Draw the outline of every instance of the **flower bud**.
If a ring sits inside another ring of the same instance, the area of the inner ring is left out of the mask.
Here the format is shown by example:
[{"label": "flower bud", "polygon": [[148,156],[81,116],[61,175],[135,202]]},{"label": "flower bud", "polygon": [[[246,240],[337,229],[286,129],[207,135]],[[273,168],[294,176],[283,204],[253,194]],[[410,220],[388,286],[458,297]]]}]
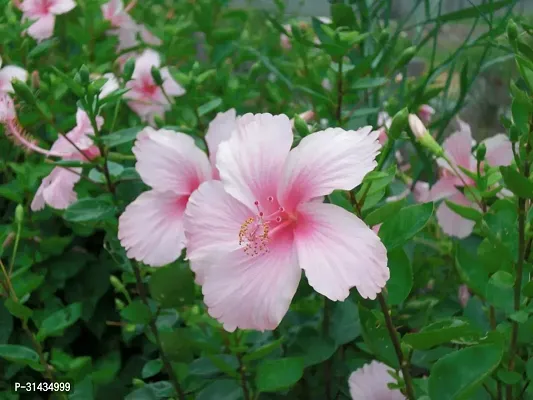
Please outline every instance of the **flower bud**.
[{"label": "flower bud", "polygon": [[18,224],[22,224],[24,217],[24,209],[22,205],[20,204],[18,204],[15,210],[15,222]]},{"label": "flower bud", "polygon": [[7,122],[16,118],[16,113],[14,103],[10,96],[5,93],[0,93],[0,123],[3,124],[7,123]]},{"label": "flower bud", "polygon": [[407,125],[408,117],[408,109],[404,108],[397,113],[393,118],[390,126],[388,130],[388,137],[393,140],[396,140]]},{"label": "flower bud", "polygon": [[116,291],[121,291],[125,290],[125,288],[122,282],[116,276],[112,275],[109,277],[111,285],[115,288]]},{"label": "flower bud", "polygon": [[418,116],[411,114],[409,116],[409,123],[411,130],[420,144],[424,146],[438,157],[442,156],[444,154],[442,148],[435,140],[428,131]]},{"label": "flower bud", "polygon": [[22,99],[27,103],[33,105],[37,102],[35,96],[31,90],[26,83],[21,81],[17,79],[12,79],[11,83],[16,95]]},{"label": "flower bud", "polygon": [[151,70],[151,74],[154,81],[157,86],[162,86],[163,84],[163,79],[160,73],[159,69],[154,66],[152,66]]},{"label": "flower bud", "polygon": [[383,30],[380,35],[378,41],[381,46],[385,45],[389,39],[390,37],[390,35],[388,31],[387,30]]},{"label": "flower bud", "polygon": [[476,152],[476,159],[478,162],[482,162],[485,158],[486,152],[487,151],[486,146],[484,143],[482,143],[477,147]]},{"label": "flower bud", "polygon": [[39,89],[40,87],[40,81],[39,72],[36,70],[32,72],[31,77],[31,84],[33,89]]},{"label": "flower bud", "polygon": [[128,61],[124,64],[123,73],[123,78],[125,82],[131,80],[135,67],[135,59],[131,58],[127,60]]},{"label": "flower bud", "polygon": [[404,50],[400,56],[397,63],[396,64],[392,70],[396,70],[400,69],[411,61],[411,60],[415,55],[417,50],[416,46],[411,46]]},{"label": "flower bud", "polygon": [[90,76],[89,71],[86,65],[82,65],[79,71],[80,83],[84,86],[85,86],[89,85],[90,81]]},{"label": "flower bud", "polygon": [[298,115],[296,115],[293,119],[293,126],[296,130],[296,131],[301,137],[305,137],[309,134],[309,130],[307,125],[305,121]]},{"label": "flower bud", "polygon": [[518,36],[518,29],[516,24],[511,18],[508,22],[507,27],[507,35],[511,43],[515,41],[517,41],[516,40]]}]

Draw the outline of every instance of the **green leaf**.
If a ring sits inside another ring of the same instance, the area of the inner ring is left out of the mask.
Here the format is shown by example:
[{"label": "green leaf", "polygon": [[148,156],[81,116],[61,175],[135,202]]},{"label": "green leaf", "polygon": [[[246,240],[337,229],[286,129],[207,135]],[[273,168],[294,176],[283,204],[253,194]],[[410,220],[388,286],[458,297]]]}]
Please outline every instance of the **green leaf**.
[{"label": "green leaf", "polygon": [[302,358],[292,357],[273,360],[267,360],[258,365],[256,373],[256,377],[255,381],[258,392],[272,392],[284,390],[289,388],[296,383],[302,378],[304,369],[304,361]]},{"label": "green leaf", "polygon": [[142,372],[141,370],[141,375],[143,379],[147,379],[152,377],[156,375],[161,371],[163,366],[163,362],[159,359],[154,359],[156,360],[151,360],[146,363],[143,367]]},{"label": "green leaf", "polygon": [[178,328],[171,332],[163,331],[160,332],[160,337],[163,349],[163,350],[172,361],[189,362],[193,360],[193,350],[195,345],[189,330],[185,328]]},{"label": "green leaf", "polygon": [[405,199],[401,199],[401,200],[393,202],[386,203],[380,207],[373,211],[368,214],[364,219],[367,225],[374,226],[384,222],[389,218],[396,214],[405,204]]},{"label": "green leaf", "polygon": [[499,365],[503,355],[503,346],[498,343],[478,345],[459,350],[449,354],[443,357],[436,362],[431,369],[429,380],[429,395],[432,400],[446,400],[467,399],[470,394],[478,387],[482,384]]},{"label": "green leaf", "polygon": [[275,350],[279,348],[284,339],[280,337],[280,339],[274,341],[260,347],[244,355],[242,358],[245,363],[259,359],[265,357]]},{"label": "green leaf", "polygon": [[335,302],[333,306],[334,307],[330,321],[329,331],[329,335],[335,342],[337,347],[344,344],[351,342],[361,335],[362,330],[361,327],[359,315],[359,311],[356,304],[348,298],[344,302]]},{"label": "green leaf", "polygon": [[0,357],[12,362],[20,364],[27,365],[38,371],[42,371],[45,369],[39,363],[39,357],[37,353],[33,350],[27,347],[19,345],[10,345],[6,344],[4,345],[0,345]]},{"label": "green leaf", "polygon": [[356,24],[356,18],[353,9],[349,5],[337,3],[338,4],[332,4],[330,8],[333,23],[337,28],[342,26],[351,28],[355,28]]},{"label": "green leaf", "polygon": [[151,311],[148,306],[139,300],[135,300],[123,309],[121,310],[120,314],[122,318],[130,322],[137,324],[145,324],[149,323],[152,317]]},{"label": "green leaf", "polygon": [[457,204],[448,200],[445,200],[446,205],[455,213],[461,216],[466,219],[474,221],[479,221],[482,219],[483,215],[481,212],[474,208]]},{"label": "green leaf", "polygon": [[328,196],[329,200],[331,203],[343,208],[351,213],[353,213],[353,207],[349,200],[347,196],[347,192],[340,190],[335,190],[329,195]]},{"label": "green leaf", "polygon": [[360,306],[359,312],[364,342],[376,357],[385,361],[396,369],[399,368],[398,360],[389,334],[386,327],[383,315],[381,313],[377,314]]},{"label": "green leaf", "polygon": [[106,147],[112,148],[122,144],[128,143],[136,139],[137,135],[144,128],[140,127],[133,127],[117,131],[108,135],[102,137],[101,140]]},{"label": "green leaf", "polygon": [[4,303],[0,303],[0,344],[7,344],[13,330],[13,325],[14,325],[13,321],[12,312],[8,310],[7,306],[4,305]]},{"label": "green leaf", "polygon": [[82,308],[81,303],[73,303],[53,313],[44,320],[41,325],[37,334],[37,339],[41,341],[50,336],[60,335],[67,328],[76,323],[81,316]]},{"label": "green leaf", "polygon": [[356,90],[371,89],[379,87],[385,85],[388,81],[388,79],[384,77],[378,77],[372,78],[368,77],[366,78],[362,78],[358,79],[351,85],[351,89]]},{"label": "green leaf", "polygon": [[218,108],[222,103],[222,99],[220,98],[216,98],[198,107],[197,112],[200,117],[205,115]]},{"label": "green leaf", "polygon": [[459,244],[456,250],[455,256],[456,264],[461,279],[473,292],[482,297],[485,297],[486,289],[489,279],[488,273],[480,259],[477,255],[472,253],[463,245]]},{"label": "green leaf", "polygon": [[402,245],[419,232],[427,224],[433,213],[434,207],[433,203],[429,203],[417,204],[403,208],[396,214],[382,224],[379,233],[380,238],[389,251],[397,247]]},{"label": "green leaf", "polygon": [[194,300],[195,288],[193,273],[187,265],[182,263],[177,262],[162,268],[158,268],[152,275],[150,279],[149,286],[150,292],[153,298],[160,303],[163,308],[172,307],[179,307],[192,304]]},{"label": "green leaf", "polygon": [[518,96],[513,99],[511,110],[512,110],[513,121],[515,125],[519,130],[523,134],[527,134],[529,129],[529,119],[531,111],[529,100],[522,101]]},{"label": "green leaf", "polygon": [[34,47],[32,49],[28,54],[28,58],[35,58],[45,53],[50,51],[60,43],[60,40],[57,38],[53,38],[42,42],[38,44]]},{"label": "green leaf", "polygon": [[289,356],[300,357],[304,360],[304,364],[306,368],[323,362],[331,357],[337,349],[335,342],[331,339],[324,336],[315,330],[310,328],[302,328],[298,334],[289,350]]},{"label": "green leaf", "polygon": [[10,313],[14,316],[24,321],[26,321],[30,318],[32,314],[32,310],[29,308],[18,302],[13,301],[10,297],[4,302],[5,306]]},{"label": "green leaf", "polygon": [[475,18],[484,14],[491,14],[495,11],[512,4],[515,0],[504,0],[500,1],[495,1],[466,8],[439,16],[436,20],[443,22],[458,21],[458,20]]},{"label": "green leaf", "polygon": [[533,182],[532,182],[517,171],[513,168],[503,166],[499,168],[506,186],[506,187],[519,197],[526,198],[533,198]]},{"label": "green leaf", "polygon": [[410,261],[405,252],[402,248],[396,248],[388,253],[388,265],[390,272],[390,279],[388,280],[386,285],[388,294],[387,300],[390,305],[399,305],[406,299],[411,291],[413,284],[413,273]]},{"label": "green leaf", "polygon": [[509,385],[514,385],[520,382],[522,378],[521,374],[518,373],[513,371],[503,370],[498,370],[497,375],[498,379],[502,381],[504,384]]},{"label": "green leaf", "polygon": [[208,385],[197,394],[196,400],[242,400],[242,387],[234,380],[229,380],[225,379],[223,380],[217,380],[213,382]]},{"label": "green leaf", "polygon": [[418,350],[426,350],[436,346],[444,344],[463,337],[469,337],[479,334],[478,330],[470,325],[467,321],[456,319],[441,321],[426,326],[419,331],[421,332],[406,334],[403,338],[403,342]]},{"label": "green leaf", "polygon": [[527,361],[526,366],[526,373],[527,377],[531,380],[533,380],[533,358],[531,358]]},{"label": "green leaf", "polygon": [[213,355],[207,354],[207,356],[212,363],[221,371],[228,375],[228,376],[232,377],[236,379],[239,379],[239,375],[236,371],[235,367],[232,363],[226,362],[225,358],[221,356],[217,355]]},{"label": "green leaf", "polygon": [[532,298],[533,298],[533,281],[529,281],[531,282],[527,282],[522,289],[522,293],[526,296]]},{"label": "green leaf", "polygon": [[64,219],[71,222],[77,222],[100,221],[115,216],[115,207],[109,202],[104,199],[98,198],[85,198],[80,200],[79,200],[66,209],[63,215]]},{"label": "green leaf", "polygon": [[514,278],[510,273],[503,271],[499,271],[492,275],[488,283],[486,291],[486,300],[492,305],[504,311],[508,314],[512,313],[514,307],[513,303],[514,289],[513,291],[514,283]]}]

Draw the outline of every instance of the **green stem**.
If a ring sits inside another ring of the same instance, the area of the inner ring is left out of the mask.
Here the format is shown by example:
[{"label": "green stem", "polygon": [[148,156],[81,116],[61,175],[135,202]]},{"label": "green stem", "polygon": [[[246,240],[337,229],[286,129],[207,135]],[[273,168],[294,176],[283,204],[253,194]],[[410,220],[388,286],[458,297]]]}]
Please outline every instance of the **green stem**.
[{"label": "green stem", "polygon": [[409,362],[404,358],[399,338],[397,332],[395,328],[385,299],[382,293],[379,293],[377,296],[381,308],[384,315],[387,329],[395,350],[398,361],[402,372],[403,378],[405,382],[405,389],[408,400],[414,400],[416,399],[413,387],[412,379],[410,374],[409,367]]},{"label": "green stem", "polygon": [[15,238],[14,246],[12,256],[10,261],[9,270],[9,274],[11,275],[14,266],[16,255],[17,255],[18,247],[20,239],[22,224],[23,223],[19,222],[17,224],[17,230]]}]

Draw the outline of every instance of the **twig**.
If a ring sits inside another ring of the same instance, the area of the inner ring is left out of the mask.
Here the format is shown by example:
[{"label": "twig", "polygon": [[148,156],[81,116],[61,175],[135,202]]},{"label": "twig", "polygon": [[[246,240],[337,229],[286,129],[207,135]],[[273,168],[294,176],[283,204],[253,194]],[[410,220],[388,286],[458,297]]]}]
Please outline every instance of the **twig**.
[{"label": "twig", "polygon": [[408,361],[404,359],[399,338],[395,328],[387,306],[386,301],[383,295],[380,292],[377,296],[380,306],[384,315],[387,329],[395,350],[396,354],[402,373],[405,384],[406,395],[409,400],[415,400],[416,398],[414,392],[413,385],[409,369]]}]

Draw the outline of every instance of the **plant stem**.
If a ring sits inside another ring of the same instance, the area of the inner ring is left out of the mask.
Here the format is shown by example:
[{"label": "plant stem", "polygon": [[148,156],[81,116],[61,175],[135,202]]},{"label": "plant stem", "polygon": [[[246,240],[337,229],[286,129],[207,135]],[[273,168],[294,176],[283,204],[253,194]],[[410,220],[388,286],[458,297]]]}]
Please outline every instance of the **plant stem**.
[{"label": "plant stem", "polygon": [[[158,332],[155,318],[152,316],[149,325],[157,345],[164,367],[177,394],[180,400],[185,400],[186,398],[184,392],[174,371],[171,363],[164,351],[162,345]],[[143,303],[149,308],[148,299],[145,286],[142,280],[139,268],[136,262],[132,262],[132,266],[136,281],[137,289]]]},{"label": "plant stem", "polygon": [[380,306],[384,315],[387,329],[395,350],[405,383],[405,387],[407,398],[410,400],[415,400],[416,398],[414,392],[413,385],[409,369],[409,365],[408,361],[404,359],[399,338],[391,317],[389,311],[386,301],[382,293],[379,293],[377,296]]},{"label": "plant stem", "polygon": [[17,224],[17,230],[16,234],[15,239],[12,256],[10,261],[9,270],[9,274],[11,275],[14,265],[20,239],[22,224],[20,221]]},{"label": "plant stem", "polygon": [[243,393],[244,400],[250,400],[250,396],[248,388],[246,381],[245,371],[244,369],[244,365],[242,361],[241,353],[237,353],[236,355],[238,362],[239,366],[239,370],[241,385]]}]

